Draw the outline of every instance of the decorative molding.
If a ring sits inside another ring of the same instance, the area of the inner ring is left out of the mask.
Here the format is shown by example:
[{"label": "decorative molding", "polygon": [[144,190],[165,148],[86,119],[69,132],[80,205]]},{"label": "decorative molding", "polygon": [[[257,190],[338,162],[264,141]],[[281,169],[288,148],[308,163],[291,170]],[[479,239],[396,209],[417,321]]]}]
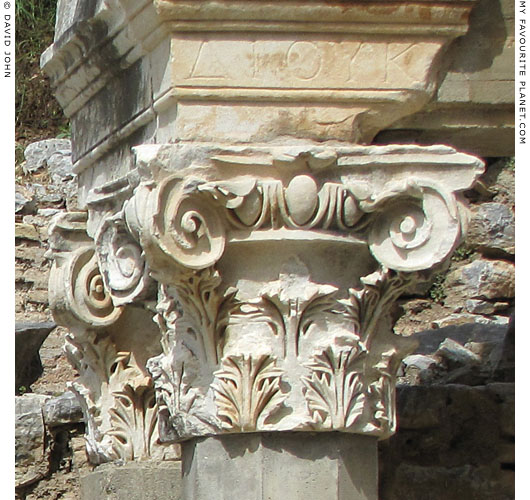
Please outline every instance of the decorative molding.
[{"label": "decorative molding", "polygon": [[88,328],[104,328],[117,321],[122,312],[121,308],[114,305],[106,287],[96,259],[94,242],[86,233],[87,214],[83,212],[61,213],[50,225],[49,234],[50,249],[47,254],[53,261],[50,277],[49,294],[50,307],[56,319],[61,323],[69,326],[78,325],[81,329]]},{"label": "decorative molding", "polygon": [[120,213],[118,216],[110,217],[104,220],[95,241],[98,259],[102,273],[102,277],[115,305],[119,306],[139,300],[147,294],[154,283],[149,275],[149,269],[145,261],[142,248],[132,237],[126,227],[123,217]]},{"label": "decorative molding", "polygon": [[359,342],[357,346],[339,349],[334,346],[330,346],[314,355],[312,360],[307,366],[311,372],[311,377],[302,377],[302,381],[305,387],[305,395],[308,407],[314,421],[321,429],[340,430],[351,428],[362,415],[365,397],[363,390],[363,372],[362,359],[366,352],[366,348]]},{"label": "decorative molding", "polygon": [[[69,329],[66,339],[65,350],[69,361],[79,374],[79,378],[69,384],[70,389],[76,394],[82,406],[85,418],[87,451],[91,462],[97,464],[119,459],[124,461],[160,457],[175,457],[174,450],[159,445],[157,425],[158,417],[152,380],[145,368],[140,365],[132,352],[118,351],[112,329],[117,328],[125,312],[123,304],[131,300],[118,299],[116,304],[115,292],[119,287],[109,290],[106,283],[114,284],[111,256],[106,250],[105,236],[99,240],[97,249],[100,259],[111,266],[110,277],[106,279],[98,264],[96,245],[87,233],[88,214],[83,212],[59,214],[50,227],[50,249],[47,256],[53,259],[50,277],[50,305],[56,321]],[[118,252],[127,252],[128,247],[110,239],[112,248]],[[137,258],[132,262],[133,270],[140,266]],[[108,218],[112,228],[116,221]]]},{"label": "decorative molding", "polygon": [[[70,330],[68,354],[81,375],[73,388],[84,402],[89,448],[93,461],[146,459],[166,452],[163,445],[202,436],[242,432],[304,431],[357,433],[385,438],[395,432],[394,384],[400,360],[412,350],[411,340],[393,333],[390,311],[395,300],[409,287],[428,278],[433,268],[450,256],[466,229],[466,210],[460,194],[471,185],[484,166],[478,160],[445,147],[390,146],[372,147],[298,142],[294,144],[232,146],[206,144],[137,146],[135,168],[125,177],[102,186],[89,194],[89,214],[67,215],[54,224],[51,238],[54,267],[51,281],[54,309]],[[118,348],[130,308],[151,310],[160,333],[148,341],[158,345],[147,358],[141,348]]]},{"label": "decorative molding", "polygon": [[166,450],[161,449],[158,443],[157,414],[154,389],[150,376],[142,371],[131,353],[117,352],[111,339],[107,336],[101,337],[92,332],[84,340],[78,340],[71,335],[67,336],[66,352],[69,360],[81,376],[74,382],[69,383],[69,387],[77,396],[81,402],[85,417],[87,450],[92,463],[97,464],[119,459],[127,461],[167,455]]},{"label": "decorative molding", "polygon": [[215,377],[212,386],[215,392],[215,402],[218,409],[218,415],[222,423],[222,427],[233,431],[248,432],[259,430],[259,422],[263,417],[272,413],[281,403],[285,399],[280,390],[280,384],[282,372],[276,366],[276,361],[273,357],[265,355],[244,355],[228,356],[221,361],[221,369],[213,373]]}]

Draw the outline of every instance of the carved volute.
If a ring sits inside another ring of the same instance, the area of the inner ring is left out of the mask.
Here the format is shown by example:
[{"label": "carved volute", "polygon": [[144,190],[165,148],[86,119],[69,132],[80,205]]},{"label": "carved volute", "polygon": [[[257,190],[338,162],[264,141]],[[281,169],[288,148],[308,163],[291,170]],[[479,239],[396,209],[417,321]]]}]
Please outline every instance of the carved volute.
[{"label": "carved volute", "polygon": [[[118,311],[125,305],[144,300],[151,281],[158,287],[154,319],[160,328],[160,354],[147,361],[161,419],[162,441],[185,441],[190,437],[262,431],[337,431],[386,437],[395,431],[394,381],[400,361],[413,347],[408,339],[392,333],[390,310],[394,300],[410,286],[428,278],[431,270],[442,263],[458,244],[466,226],[466,212],[460,193],[471,186],[484,167],[479,160],[446,147],[390,146],[385,147],[300,143],[295,146],[259,145],[243,148],[209,144],[193,147],[197,158],[183,164],[189,146],[166,145],[135,147],[137,175],[129,183],[130,197],[124,200],[117,195],[112,213],[97,224],[101,203],[120,182],[113,183],[91,197],[90,208],[95,245],[90,262],[102,270],[97,283]],[[163,170],[153,167],[168,157]]]}]

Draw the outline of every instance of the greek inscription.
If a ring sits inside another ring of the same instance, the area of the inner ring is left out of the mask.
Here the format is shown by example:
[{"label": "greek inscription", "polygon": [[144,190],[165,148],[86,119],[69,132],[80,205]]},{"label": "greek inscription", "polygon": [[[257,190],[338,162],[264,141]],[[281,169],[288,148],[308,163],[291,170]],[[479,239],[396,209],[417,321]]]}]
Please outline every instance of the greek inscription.
[{"label": "greek inscription", "polygon": [[[398,47],[387,46],[387,55],[386,62],[387,72],[389,66],[393,65],[399,73],[399,71],[408,76],[412,80],[418,79],[418,75],[414,75],[414,69],[413,62],[414,64],[413,43],[404,48]],[[397,53],[391,54],[395,52],[397,48]]]},{"label": "greek inscription", "polygon": [[226,68],[223,67],[222,62],[222,58],[219,58],[215,52],[215,43],[203,41],[200,45],[196,58],[190,73],[189,78],[223,79],[226,78]]},{"label": "greek inscription", "polygon": [[311,80],[317,76],[322,66],[322,56],[317,46],[313,42],[296,41],[290,45],[286,55],[287,65],[293,76],[302,80]]},{"label": "greek inscription", "polygon": [[364,82],[369,81],[383,83],[387,81],[387,72],[386,63],[380,63],[386,61],[387,53],[387,44],[377,43],[378,44],[361,43],[355,51],[350,61],[350,71],[348,81],[358,85],[363,85]]},{"label": "greek inscription", "polygon": [[361,43],[350,59],[350,65],[348,82],[359,84],[364,81],[370,81],[376,84],[384,84],[400,82],[407,83],[423,79],[421,62],[415,53],[415,46],[411,44],[371,43]]}]

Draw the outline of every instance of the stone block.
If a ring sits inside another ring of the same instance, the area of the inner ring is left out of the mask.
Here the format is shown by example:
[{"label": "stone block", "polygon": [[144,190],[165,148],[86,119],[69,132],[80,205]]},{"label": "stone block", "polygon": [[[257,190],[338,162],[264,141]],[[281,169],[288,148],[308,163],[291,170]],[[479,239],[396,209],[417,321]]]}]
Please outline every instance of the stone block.
[{"label": "stone block", "polygon": [[455,313],[432,322],[432,326],[436,328],[444,328],[450,326],[454,326],[463,325],[469,323],[490,324],[507,325],[509,321],[509,318],[505,316],[484,316],[477,314]]},{"label": "stone block", "polygon": [[[497,442],[500,438],[502,421],[500,404],[496,396],[484,386],[471,387],[466,385],[452,384],[442,385],[399,387],[397,391],[397,405],[399,428],[397,434],[389,439],[389,444],[399,455],[402,460],[419,465],[459,467],[470,463],[487,465],[497,458]],[[484,436],[489,436],[485,441]]]},{"label": "stone block", "polygon": [[447,277],[445,283],[448,288],[453,286],[457,287],[460,292],[470,298],[494,299],[513,298],[515,294],[515,266],[511,261],[479,259],[471,263],[466,265],[461,268],[451,272]]},{"label": "stone block", "polygon": [[32,190],[24,187],[17,184],[15,194],[15,214],[26,214],[34,212],[35,208],[35,204],[33,198],[33,194]]},{"label": "stone block", "polygon": [[55,323],[49,322],[47,323],[17,323],[15,326],[15,390],[17,393],[22,386],[28,389],[33,382],[35,382],[42,372],[42,366],[39,354],[39,350],[44,341],[50,333],[56,327]]},{"label": "stone block", "polygon": [[50,464],[49,460],[50,448],[49,442],[46,438],[46,431],[42,413],[42,407],[49,398],[49,396],[33,394],[27,394],[15,397],[15,487],[21,487],[34,483],[50,473]]},{"label": "stone block", "polygon": [[19,223],[15,223],[15,238],[32,240],[35,241],[39,241],[40,239],[39,233],[35,226],[29,224]]},{"label": "stone block", "polygon": [[125,464],[112,463],[101,465],[92,472],[81,478],[80,483],[81,500],[163,500],[170,499],[179,500],[181,487],[181,462],[176,461],[172,462],[132,462]]},{"label": "stone block", "polygon": [[402,463],[393,470],[393,477],[381,477],[380,500],[484,500],[514,500],[514,487],[513,480],[506,484],[502,482],[500,467],[493,466],[481,466],[465,465],[457,467],[430,466]]},{"label": "stone block", "polygon": [[468,299],[465,304],[465,308],[469,313],[474,314],[492,314],[496,312],[504,310],[509,308],[509,302],[489,302],[484,300],[478,299]]},{"label": "stone block", "polygon": [[466,244],[470,246],[491,251],[500,250],[511,254],[515,254],[515,220],[512,211],[505,204],[497,203],[484,203],[472,208],[472,215],[466,238]]},{"label": "stone block", "polygon": [[44,263],[45,259],[44,257],[45,249],[39,246],[35,246],[17,245],[15,248],[15,258],[24,261],[31,263],[34,265],[39,266]]},{"label": "stone block", "polygon": [[45,305],[48,304],[48,291],[46,290],[31,290],[33,291],[29,292],[27,298],[28,302],[36,304],[41,304]]},{"label": "stone block", "polygon": [[64,167],[65,159],[63,158],[71,156],[71,143],[69,139],[49,139],[32,143],[26,147],[24,154],[26,160],[23,168],[28,172],[33,172],[39,169],[49,166],[59,170]]},{"label": "stone block", "polygon": [[459,365],[478,364],[480,361],[480,357],[454,340],[448,338],[441,343],[434,356],[438,356],[448,361],[449,363]]},{"label": "stone block", "polygon": [[48,427],[53,427],[61,425],[78,423],[83,421],[83,415],[81,406],[76,396],[70,391],[68,391],[57,397],[49,399],[45,404],[43,408],[44,421]]},{"label": "stone block", "polygon": [[39,288],[45,290],[47,289],[49,269],[44,269],[30,268],[25,271],[23,275],[23,280],[27,283],[33,283],[34,288]]},{"label": "stone block", "polygon": [[414,334],[413,338],[418,341],[418,347],[415,349],[414,354],[424,354],[429,355],[434,353],[438,347],[445,339],[449,338],[463,345],[469,342],[493,342],[497,344],[502,345],[507,334],[508,329],[507,325],[473,323],[466,323],[459,325],[449,326],[437,329],[420,331]]},{"label": "stone block", "polygon": [[500,428],[502,435],[509,437],[515,437],[515,383],[503,383],[497,382],[486,385],[486,388],[493,396],[500,406]]},{"label": "stone block", "polygon": [[491,358],[495,365],[495,370],[494,374],[495,380],[502,382],[514,382],[515,378],[515,317],[512,313],[505,338],[501,348],[497,349],[496,356]]}]

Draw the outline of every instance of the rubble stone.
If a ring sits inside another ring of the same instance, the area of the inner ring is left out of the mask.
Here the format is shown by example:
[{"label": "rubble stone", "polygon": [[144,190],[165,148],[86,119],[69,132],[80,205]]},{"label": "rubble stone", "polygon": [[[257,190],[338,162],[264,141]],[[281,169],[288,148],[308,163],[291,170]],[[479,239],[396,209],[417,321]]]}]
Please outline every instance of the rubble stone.
[{"label": "rubble stone", "polygon": [[435,355],[447,360],[452,363],[459,365],[476,364],[480,362],[480,357],[454,340],[448,338],[443,342],[440,345]]},{"label": "rubble stone", "polygon": [[15,391],[18,392],[22,386],[27,390],[30,386],[42,373],[42,366],[39,354],[39,350],[42,344],[51,331],[56,327],[55,323],[50,322],[46,323],[16,323],[15,330]]},{"label": "rubble stone", "polygon": [[71,158],[71,141],[68,139],[48,139],[29,144],[26,148],[24,154],[26,160],[23,169],[28,172],[32,172],[45,167],[51,167],[56,171],[60,171],[65,168],[65,164],[69,161],[71,165],[71,160],[65,158]]},{"label": "rubble stone", "polygon": [[445,286],[449,288],[453,286],[458,287],[463,295],[471,298],[494,299],[513,298],[515,294],[515,265],[511,262],[500,260],[496,260],[478,259],[450,273],[446,278]]},{"label": "rubble stone", "polygon": [[37,241],[39,241],[39,233],[35,227],[35,226],[29,224],[19,223],[15,223],[15,238],[27,239]]},{"label": "rubble stone", "polygon": [[49,459],[50,447],[49,442],[46,438],[46,431],[42,414],[42,406],[48,400],[50,396],[33,394],[27,394],[15,397],[15,486],[20,487],[30,484],[46,476],[50,471],[50,464]]},{"label": "rubble stone", "polygon": [[47,426],[52,427],[62,425],[82,422],[83,418],[82,410],[77,398],[71,391],[67,391],[60,396],[47,400],[43,410],[44,420]]},{"label": "rubble stone", "polygon": [[513,255],[515,252],[515,223],[514,216],[510,208],[503,204],[499,203],[482,203],[472,210],[472,216],[466,239],[466,243],[471,246],[487,250],[501,250]]}]

